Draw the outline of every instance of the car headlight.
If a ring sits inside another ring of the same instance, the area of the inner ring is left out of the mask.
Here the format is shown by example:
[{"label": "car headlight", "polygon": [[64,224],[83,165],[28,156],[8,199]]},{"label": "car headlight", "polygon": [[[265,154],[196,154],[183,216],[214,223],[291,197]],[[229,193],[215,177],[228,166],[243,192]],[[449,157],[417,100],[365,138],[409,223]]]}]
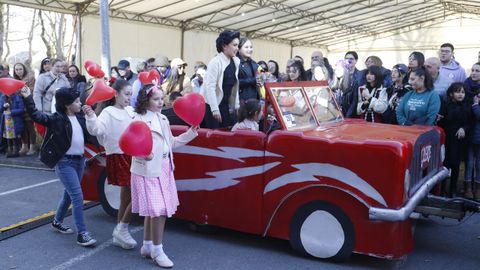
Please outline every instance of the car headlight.
[{"label": "car headlight", "polygon": [[445,145],[443,144],[442,143],[440,151],[441,157],[441,162],[443,163],[445,159]]},{"label": "car headlight", "polygon": [[408,196],[408,194],[410,186],[410,173],[408,169],[405,170],[404,183],[404,195],[406,199]]}]

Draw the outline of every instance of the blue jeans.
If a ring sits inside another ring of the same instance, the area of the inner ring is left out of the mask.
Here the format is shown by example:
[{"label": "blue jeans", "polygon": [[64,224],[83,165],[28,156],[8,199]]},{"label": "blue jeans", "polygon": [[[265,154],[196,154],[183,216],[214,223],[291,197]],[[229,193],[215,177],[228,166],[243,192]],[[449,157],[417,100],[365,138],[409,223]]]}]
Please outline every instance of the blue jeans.
[{"label": "blue jeans", "polygon": [[[480,145],[478,144],[471,144],[468,148],[468,154],[466,163],[465,176],[465,181],[470,181],[474,179],[476,183],[480,183]],[[474,172],[475,170],[475,174],[474,176]]]},{"label": "blue jeans", "polygon": [[63,156],[55,167],[55,172],[64,186],[64,193],[60,200],[56,211],[55,220],[62,223],[69,207],[72,203],[72,213],[77,231],[77,233],[87,232],[84,220],[83,207],[83,195],[80,183],[82,178],[85,166],[85,157],[72,158]]}]

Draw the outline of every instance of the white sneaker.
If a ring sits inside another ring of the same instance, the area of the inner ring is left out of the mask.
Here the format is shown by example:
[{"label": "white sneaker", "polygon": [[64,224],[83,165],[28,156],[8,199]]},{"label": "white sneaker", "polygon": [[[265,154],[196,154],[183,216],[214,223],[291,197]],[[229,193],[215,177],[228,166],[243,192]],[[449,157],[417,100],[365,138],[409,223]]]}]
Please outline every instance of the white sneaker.
[{"label": "white sneaker", "polygon": [[116,226],[112,234],[113,238],[113,243],[114,245],[122,247],[124,249],[134,249],[137,244],[137,242],[133,239],[128,230],[129,229],[117,229],[117,227]]},{"label": "white sneaker", "polygon": [[140,253],[142,257],[147,258],[151,258],[151,246],[145,246],[143,244],[140,250]]},{"label": "white sneaker", "polygon": [[154,254],[152,250],[151,256],[152,258],[160,267],[165,268],[171,268],[175,265],[163,251],[163,249],[160,249],[157,254]]}]

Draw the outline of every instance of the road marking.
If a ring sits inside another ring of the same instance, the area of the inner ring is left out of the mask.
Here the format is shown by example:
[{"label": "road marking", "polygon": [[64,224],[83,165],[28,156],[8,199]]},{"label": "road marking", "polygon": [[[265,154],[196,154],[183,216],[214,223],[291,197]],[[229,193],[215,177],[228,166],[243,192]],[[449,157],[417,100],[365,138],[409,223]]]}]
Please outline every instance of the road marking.
[{"label": "road marking", "polygon": [[[73,258],[63,263],[52,268],[50,269],[53,270],[62,270],[70,268],[75,264],[80,262],[88,258],[109,247],[113,245],[113,243],[112,239],[111,239],[107,241],[98,246],[91,250]],[[143,230],[143,226],[138,226],[140,227],[135,227],[130,230],[131,234],[133,234],[139,231]]]},{"label": "road marking", "polygon": [[8,195],[13,193],[29,189],[34,188],[36,187],[45,185],[59,181],[59,179],[53,179],[51,180],[36,184],[12,190],[0,193],[0,196]]}]

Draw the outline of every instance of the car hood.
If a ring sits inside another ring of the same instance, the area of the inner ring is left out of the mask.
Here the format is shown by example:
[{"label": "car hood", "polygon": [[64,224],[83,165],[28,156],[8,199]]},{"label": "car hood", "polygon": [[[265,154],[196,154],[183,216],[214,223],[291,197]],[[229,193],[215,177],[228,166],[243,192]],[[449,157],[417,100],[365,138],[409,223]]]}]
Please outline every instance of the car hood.
[{"label": "car hood", "polygon": [[362,143],[368,141],[379,141],[386,142],[384,141],[399,142],[409,142],[413,144],[420,135],[433,129],[432,127],[426,126],[402,126],[386,124],[373,123],[369,123],[359,119],[346,119],[346,120],[321,126],[313,130],[304,131],[304,136],[313,137],[321,137],[332,141],[343,140]]}]

